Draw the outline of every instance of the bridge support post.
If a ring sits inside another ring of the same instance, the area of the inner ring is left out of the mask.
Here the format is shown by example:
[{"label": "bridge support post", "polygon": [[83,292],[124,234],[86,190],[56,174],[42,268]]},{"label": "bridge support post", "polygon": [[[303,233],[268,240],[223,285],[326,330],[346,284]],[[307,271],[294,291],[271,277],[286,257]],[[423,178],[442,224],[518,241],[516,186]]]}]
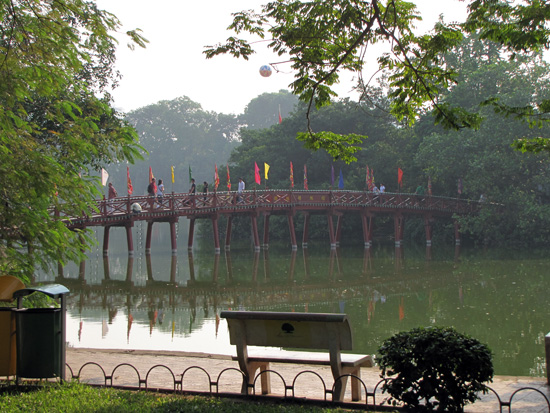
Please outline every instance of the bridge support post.
[{"label": "bridge support post", "polygon": [[134,254],[133,237],[132,232],[132,228],[133,224],[134,223],[125,225],[126,235],[127,240],[128,254],[129,256],[133,256]]},{"label": "bridge support post", "polygon": [[230,215],[228,216],[227,217],[226,235],[225,244],[225,250],[228,251],[230,250],[231,235],[232,225],[232,216]]},{"label": "bridge support post", "polygon": [[296,258],[297,254],[297,250],[292,250],[291,255],[291,260],[289,270],[289,281],[293,281],[294,279],[295,272]]},{"label": "bridge support post", "polygon": [[133,256],[129,256],[128,258],[126,276],[126,282],[129,283],[132,281],[133,267],[134,260]]},{"label": "bridge support post", "polygon": [[170,279],[170,283],[175,284],[176,282],[177,262],[177,255],[173,254],[171,258],[171,262]]},{"label": "bridge support post", "polygon": [[454,221],[455,239],[455,245],[459,245],[461,244],[460,225],[457,219]]},{"label": "bridge support post", "polygon": [[308,245],[309,229],[310,215],[308,212],[304,212],[304,224],[302,242],[302,247],[307,249]]},{"label": "bridge support post", "polygon": [[192,251],[193,246],[194,230],[195,222],[195,218],[190,218],[189,232],[188,237],[188,251]]},{"label": "bridge support post", "polygon": [[335,234],[333,224],[333,220],[332,215],[328,214],[327,217],[329,233],[330,245],[331,249],[335,249],[336,247]]},{"label": "bridge support post", "polygon": [[190,249],[188,252],[188,261],[189,269],[190,279],[188,282],[194,283],[195,281],[194,261],[194,257],[192,252]]},{"label": "bridge support post", "polygon": [[424,218],[424,222],[426,237],[426,246],[431,246],[432,244],[432,224],[433,218],[430,216],[425,216]]},{"label": "bridge support post", "polygon": [[103,256],[107,256],[108,254],[109,240],[110,226],[105,226],[104,229],[103,248]]},{"label": "bridge support post", "polygon": [[177,253],[177,244],[176,227],[176,223],[178,222],[173,220],[169,222],[170,227],[171,243],[171,251],[172,255],[176,255]]},{"label": "bridge support post", "polygon": [[212,218],[212,222],[214,241],[215,253],[216,255],[220,254],[219,229],[218,231],[218,219],[217,214],[216,216]]},{"label": "bridge support post", "polygon": [[154,222],[152,221],[148,221],[147,223],[146,242],[145,249],[145,253],[146,255],[150,255],[151,253],[151,246],[152,234],[152,230]]},{"label": "bridge support post", "polygon": [[372,223],[373,217],[368,215],[362,212],[361,216],[363,232],[364,246],[366,248],[370,248],[372,245]]},{"label": "bridge support post", "polygon": [[108,256],[104,256],[103,259],[104,280],[110,280],[110,271],[109,260]]},{"label": "bridge support post", "polygon": [[343,220],[343,214],[338,214],[336,230],[335,239],[336,246],[339,247],[340,245],[341,235]]},{"label": "bridge support post", "polygon": [[252,231],[255,252],[260,250],[260,244],[258,230],[257,223],[257,219],[256,215],[252,215],[251,217]]},{"label": "bridge support post", "polygon": [[270,214],[265,214],[264,217],[264,224],[263,243],[263,247],[264,249],[268,249],[269,247],[269,222]]},{"label": "bridge support post", "polygon": [[291,242],[291,247],[293,251],[297,250],[297,242],[293,217],[293,215],[288,213],[287,218],[288,223]]},{"label": "bridge support post", "polygon": [[394,221],[395,241],[395,245],[396,247],[400,247],[402,243],[403,238],[404,226],[404,218],[402,214],[398,213],[394,215]]}]

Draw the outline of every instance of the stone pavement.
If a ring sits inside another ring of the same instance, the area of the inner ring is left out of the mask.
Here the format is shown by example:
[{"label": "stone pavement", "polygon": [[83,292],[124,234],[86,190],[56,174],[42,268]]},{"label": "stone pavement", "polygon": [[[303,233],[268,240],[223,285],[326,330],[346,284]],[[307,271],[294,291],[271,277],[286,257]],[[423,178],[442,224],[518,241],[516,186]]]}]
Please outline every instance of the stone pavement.
[{"label": "stone pavement", "polygon": [[[107,376],[107,383],[115,386],[138,387],[153,389],[181,390],[189,392],[239,393],[242,379],[237,362],[231,360],[231,356],[179,352],[82,349],[68,348],[66,358],[73,375],[78,376],[82,382],[94,384],[104,384]],[[466,407],[465,412],[501,412],[549,413],[550,388],[544,378],[496,376],[490,386],[495,392],[482,396],[481,400]],[[329,368],[314,366],[286,364],[273,364],[270,368],[278,374],[271,373],[272,393],[277,396],[284,396],[286,387],[286,396],[319,400],[324,400],[324,383],[329,390],[333,384],[332,376]],[[361,369],[361,377],[369,393],[375,392],[375,399],[368,397],[368,405],[380,405],[387,397],[377,385],[380,381],[379,369],[375,367]],[[348,383],[345,403],[352,403]],[[259,379],[255,389],[260,393]],[[365,404],[364,395],[363,400],[352,404]],[[71,378],[71,372],[67,370],[67,379]]]}]

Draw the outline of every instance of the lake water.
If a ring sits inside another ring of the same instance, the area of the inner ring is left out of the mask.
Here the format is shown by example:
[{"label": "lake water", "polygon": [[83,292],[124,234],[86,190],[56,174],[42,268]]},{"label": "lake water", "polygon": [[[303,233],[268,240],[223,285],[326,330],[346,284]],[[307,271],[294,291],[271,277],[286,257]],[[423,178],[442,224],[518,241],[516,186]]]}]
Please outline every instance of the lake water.
[{"label": "lake water", "polygon": [[[328,242],[310,243],[308,248],[292,252],[289,243],[270,244],[269,250],[255,251],[248,242],[233,243],[230,251],[215,255],[211,239],[197,240],[192,255],[187,250],[186,224],[180,224],[177,255],[171,256],[168,226],[155,225],[151,256],[144,254],[144,225],[137,224],[134,233],[135,257],[128,258],[124,229],[112,228],[109,256],[105,259],[100,248],[95,248],[83,264],[69,264],[58,274],[37,273],[35,282],[55,282],[68,286],[67,340],[72,347],[98,348],[173,350],[233,355],[234,349],[230,345],[225,321],[219,319],[219,313],[226,309],[314,312],[345,312],[349,316],[354,335],[354,352],[375,354],[382,341],[396,333],[420,326],[451,326],[487,344],[494,353],[495,372],[500,375],[545,376],[544,336],[550,331],[550,282],[550,261],[544,253],[441,246],[404,246],[400,248],[376,243],[369,249],[347,245],[332,251]],[[98,239],[102,239],[103,229],[95,229]]]}]

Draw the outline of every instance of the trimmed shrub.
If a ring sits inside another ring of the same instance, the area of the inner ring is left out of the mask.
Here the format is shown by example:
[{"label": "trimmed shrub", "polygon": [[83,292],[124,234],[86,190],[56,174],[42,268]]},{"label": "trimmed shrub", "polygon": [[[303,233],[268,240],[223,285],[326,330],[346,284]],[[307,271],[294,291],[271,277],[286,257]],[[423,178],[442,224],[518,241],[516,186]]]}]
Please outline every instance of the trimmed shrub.
[{"label": "trimmed shrub", "polygon": [[408,332],[402,332],[384,341],[379,350],[380,357],[378,361],[382,371],[382,378],[388,379],[381,389],[391,395],[389,403],[395,405],[398,400],[407,408],[417,411],[438,411],[461,412],[466,404],[478,400],[478,392],[487,393],[487,386],[482,383],[492,381],[493,374],[492,353],[487,346],[474,339],[459,333],[451,327],[429,327],[414,329]]}]

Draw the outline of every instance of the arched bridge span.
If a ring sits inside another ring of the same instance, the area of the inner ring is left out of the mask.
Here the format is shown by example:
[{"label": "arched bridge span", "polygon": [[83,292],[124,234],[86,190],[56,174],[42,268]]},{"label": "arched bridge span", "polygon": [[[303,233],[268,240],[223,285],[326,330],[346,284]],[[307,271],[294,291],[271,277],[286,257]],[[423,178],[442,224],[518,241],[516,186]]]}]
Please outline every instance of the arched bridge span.
[{"label": "arched bridge span", "polygon": [[[225,248],[230,249],[232,219],[236,216],[245,216],[251,218],[252,234],[255,248],[259,250],[262,244],[267,247],[269,240],[269,216],[274,215],[287,215],[292,249],[298,249],[294,218],[297,213],[305,214],[302,245],[307,248],[310,216],[316,214],[327,216],[328,231],[331,248],[335,248],[341,239],[342,215],[350,213],[360,214],[362,224],[364,244],[367,249],[372,243],[372,231],[374,218],[379,215],[390,215],[394,221],[394,234],[396,245],[400,245],[403,238],[404,220],[406,216],[418,216],[424,219],[427,245],[431,245],[433,220],[440,218],[450,218],[477,213],[481,205],[478,201],[462,199],[402,193],[377,193],[362,191],[253,190],[238,194],[234,192],[215,192],[204,194],[173,193],[167,194],[161,199],[147,196],[121,197],[108,200],[98,200],[88,213],[81,217],[62,217],[70,228],[84,228],[92,226],[101,226],[105,229],[103,247],[104,255],[108,250],[110,227],[126,227],[129,254],[134,252],[131,229],[136,221],[147,221],[146,253],[150,253],[152,227],[155,222],[166,222],[170,224],[173,254],[177,250],[175,225],[181,216],[190,219],[188,249],[192,249],[195,219],[211,219],[216,253],[220,251],[218,220],[220,216],[227,216]],[[264,216],[263,244],[260,241],[257,219]],[[455,239],[460,242],[458,223],[455,218]],[[338,220],[334,227],[334,216]]]}]

